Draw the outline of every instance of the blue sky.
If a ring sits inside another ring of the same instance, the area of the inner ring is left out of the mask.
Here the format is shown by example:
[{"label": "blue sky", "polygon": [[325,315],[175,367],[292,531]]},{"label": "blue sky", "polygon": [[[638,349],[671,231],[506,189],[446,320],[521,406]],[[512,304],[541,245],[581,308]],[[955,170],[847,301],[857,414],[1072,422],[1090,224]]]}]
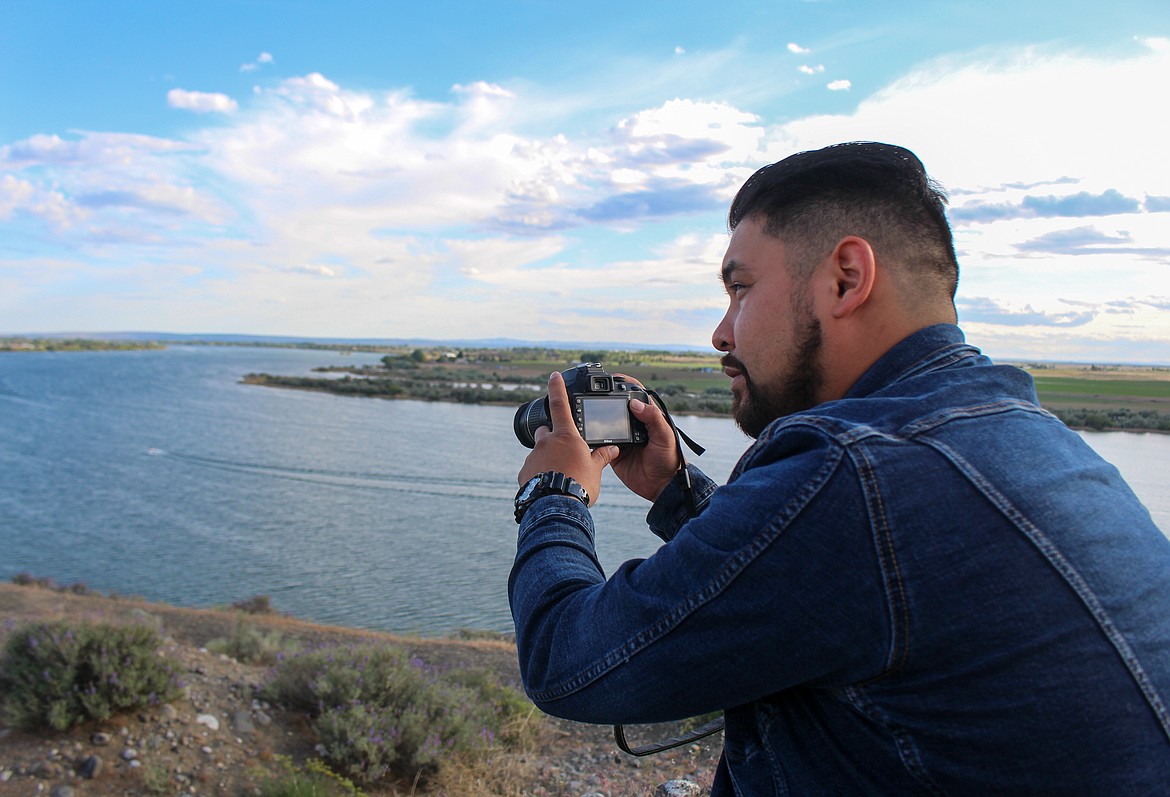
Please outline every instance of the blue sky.
[{"label": "blue sky", "polygon": [[10,0],[0,4],[0,333],[135,330],[339,337],[517,338],[706,346],[725,302],[715,274],[727,242],[725,210],[737,187],[758,167],[797,151],[849,140],[882,140],[911,147],[948,191],[962,270],[957,306],[969,338],[995,357],[1170,363],[1170,113],[1163,108],[1170,79],[1170,12],[1163,0],[1093,3],[1026,0],[1010,4],[838,0],[698,3],[398,2],[81,2]]}]

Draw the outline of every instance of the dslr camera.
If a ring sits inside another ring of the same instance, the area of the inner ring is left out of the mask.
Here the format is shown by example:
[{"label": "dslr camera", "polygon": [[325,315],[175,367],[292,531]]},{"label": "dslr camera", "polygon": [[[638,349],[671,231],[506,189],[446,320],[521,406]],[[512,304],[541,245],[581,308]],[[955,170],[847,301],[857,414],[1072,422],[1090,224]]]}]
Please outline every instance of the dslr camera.
[{"label": "dslr camera", "polygon": [[[572,413],[578,432],[589,446],[612,445],[645,445],[648,440],[647,428],[632,415],[629,409],[629,402],[633,397],[649,404],[650,398],[646,391],[635,383],[607,373],[599,362],[575,366],[562,372]],[[542,426],[552,428],[547,395],[520,406],[514,418],[514,430],[519,441],[528,448],[535,447],[535,431]]]}]

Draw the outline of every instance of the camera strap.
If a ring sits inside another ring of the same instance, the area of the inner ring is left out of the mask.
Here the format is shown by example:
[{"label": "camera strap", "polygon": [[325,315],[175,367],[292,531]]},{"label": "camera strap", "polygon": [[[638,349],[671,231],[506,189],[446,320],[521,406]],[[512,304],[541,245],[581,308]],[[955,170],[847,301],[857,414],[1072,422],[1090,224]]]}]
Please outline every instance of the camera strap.
[{"label": "camera strap", "polygon": [[[669,738],[659,743],[632,747],[628,743],[623,725],[619,724],[614,725],[614,736],[617,746],[625,753],[638,757],[642,757],[663,752],[694,742],[723,730],[725,724],[723,718],[710,721],[694,730],[679,736]],[[679,456],[681,468],[685,483],[683,489],[689,518],[697,517],[698,511],[686,459],[682,449],[683,442],[699,457],[705,452],[705,448],[699,445],[677,427],[664,401],[656,391],[646,389],[647,394],[655,401],[675,435],[679,445]]]},{"label": "camera strap", "polygon": [[663,414],[673,432],[697,455],[700,456],[705,452],[705,448],[698,444],[681,430],[676,425],[663,399],[656,391],[646,388],[646,392],[655,402]]},{"label": "camera strap", "polygon": [[685,734],[667,739],[660,743],[633,747],[629,745],[622,725],[614,725],[614,732],[615,741],[620,749],[625,753],[638,757],[642,757],[659,753],[691,743],[716,733],[724,729],[724,720],[720,718],[711,721]]},{"label": "camera strap", "polygon": [[663,414],[668,424],[675,435],[678,445],[680,465],[680,470],[684,480],[683,490],[688,516],[692,518],[698,514],[691,478],[682,446],[684,442],[697,456],[701,456],[706,449],[698,444],[681,430],[676,425],[662,397],[654,390],[646,389],[647,393],[655,402]]}]

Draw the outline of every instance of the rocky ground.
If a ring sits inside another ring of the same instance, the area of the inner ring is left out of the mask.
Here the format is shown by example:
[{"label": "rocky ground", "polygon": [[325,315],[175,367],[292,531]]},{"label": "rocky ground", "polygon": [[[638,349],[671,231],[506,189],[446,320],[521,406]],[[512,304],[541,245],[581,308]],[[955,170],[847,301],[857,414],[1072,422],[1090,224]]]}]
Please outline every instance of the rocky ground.
[{"label": "rocky ground", "polygon": [[[300,764],[317,757],[313,735],[305,717],[256,700],[252,694],[268,675],[267,667],[244,664],[207,650],[209,641],[230,636],[239,616],[236,612],[181,608],[139,601],[0,583],[0,644],[25,621],[57,619],[150,623],[164,640],[160,654],[174,660],[186,685],[183,697],[173,703],[60,732],[29,732],[0,726],[0,796],[49,795],[56,797],[113,797],[117,795],[254,795],[292,762]],[[706,795],[720,751],[719,735],[672,752],[638,759],[618,751],[609,728],[560,721],[533,714],[539,730],[529,749],[499,754],[488,762],[458,768],[424,791],[412,783],[388,783],[366,791],[374,794],[564,796],[601,795]],[[310,644],[384,641],[408,647],[414,654],[437,665],[488,667],[510,682],[518,680],[514,646],[503,641],[463,641],[397,637],[365,631],[316,625],[273,614],[249,616],[249,622]],[[674,734],[673,727],[634,729],[641,736],[660,738]]]}]

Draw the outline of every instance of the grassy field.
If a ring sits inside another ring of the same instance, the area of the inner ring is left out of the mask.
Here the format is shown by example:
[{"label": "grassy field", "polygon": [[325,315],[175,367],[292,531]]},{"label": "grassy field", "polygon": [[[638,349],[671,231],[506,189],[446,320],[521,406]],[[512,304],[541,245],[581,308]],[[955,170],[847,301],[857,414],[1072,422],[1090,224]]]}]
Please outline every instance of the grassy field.
[{"label": "grassy field", "polygon": [[1052,410],[1082,408],[1102,410],[1125,409],[1137,412],[1150,411],[1162,414],[1170,413],[1170,368],[1156,368],[1128,366],[1061,365],[1063,366],[1025,367],[1035,380],[1038,394],[1042,405]]},{"label": "grassy field", "polygon": [[[1082,364],[1013,363],[1033,376],[1041,404],[1072,425],[1084,428],[1114,428],[1170,430],[1170,367],[1158,367]],[[727,394],[729,382],[721,370],[717,356],[694,353],[674,354],[659,352],[596,352],[609,371],[628,374],[667,395],[680,393],[710,397]],[[535,357],[505,364],[530,379],[569,367],[578,353],[557,352],[555,356]]]},{"label": "grassy field", "polygon": [[[663,395],[673,412],[726,416],[730,414],[729,379],[721,372],[718,355],[693,352],[560,350],[531,347],[514,349],[470,349],[461,351],[389,349],[383,365],[352,368],[341,366],[326,370],[348,371],[360,379],[333,380],[250,375],[244,380],[258,384],[323,390],[354,395],[464,401],[474,403],[509,403],[516,397],[490,388],[494,383],[542,385],[553,370],[564,370],[582,362],[601,362],[609,373],[630,375]],[[1033,375],[1041,404],[1074,428],[1144,430],[1170,432],[1170,367],[1157,367],[1031,363],[1009,363]]]}]

